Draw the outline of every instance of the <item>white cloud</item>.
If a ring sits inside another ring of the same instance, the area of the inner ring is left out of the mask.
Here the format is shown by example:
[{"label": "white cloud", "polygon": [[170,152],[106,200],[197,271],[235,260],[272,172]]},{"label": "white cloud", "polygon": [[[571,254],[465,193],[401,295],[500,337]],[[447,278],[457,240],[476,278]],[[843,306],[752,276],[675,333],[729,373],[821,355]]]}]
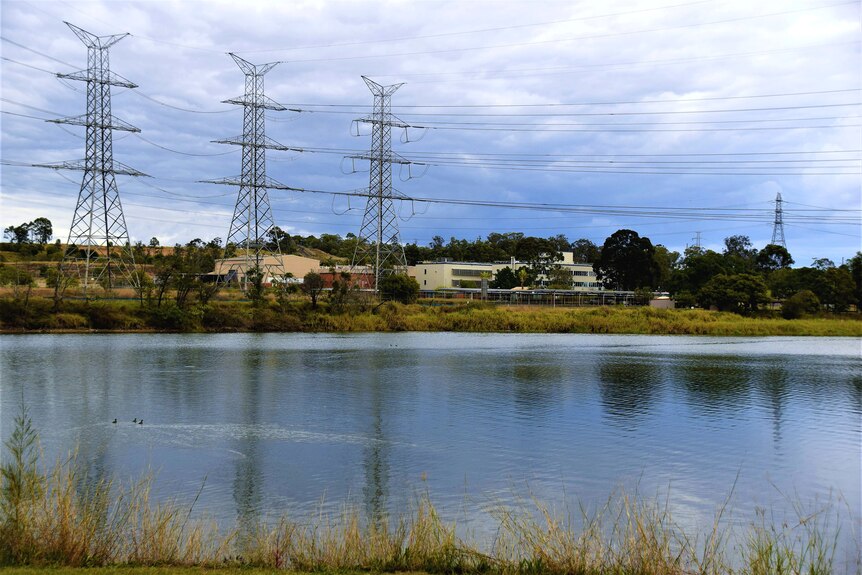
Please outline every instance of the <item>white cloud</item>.
[{"label": "white cloud", "polygon": [[[543,168],[542,154],[578,154],[592,157],[545,158],[558,168],[599,169],[617,173],[550,172],[500,169],[511,156],[493,156],[501,166],[433,166],[425,176],[395,187],[412,196],[696,208],[741,204],[770,209],[769,202],[780,189],[786,201],[860,210],[860,106],[794,108],[860,102],[860,32],[857,5],[828,5],[818,2],[168,2],[9,0],[2,4],[2,111],[48,118],[52,115],[21,104],[68,116],[84,113],[83,84],[68,81],[74,92],[49,75],[22,64],[56,71],[73,71],[51,58],[83,68],[87,50],[63,23],[64,19],[99,35],[131,32],[111,50],[111,70],[139,84],[138,94],[116,91],[113,103],[115,115],[142,128],[142,137],[160,146],[192,154],[217,154],[229,149],[209,141],[238,135],[242,130],[240,109],[221,114],[196,114],[161,106],[143,95],[176,107],[202,111],[230,110],[221,101],[243,93],[243,74],[224,52],[235,51],[254,63],[284,60],[265,77],[269,97],[320,111],[299,115],[294,121],[268,121],[267,134],[286,145],[365,150],[370,138],[350,138],[350,119],[369,113],[372,98],[359,75],[366,74],[384,84],[407,82],[393,97],[394,113],[414,124],[479,122],[460,126],[487,129],[487,123],[545,124],[547,128],[591,131],[531,132],[494,125],[495,130],[432,130],[419,142],[403,144],[393,137],[393,149],[407,157],[456,152],[469,158],[484,154],[529,154],[532,167]],[[146,242],[154,235],[164,242],[224,236],[230,216],[217,215],[232,212],[231,188],[196,182],[240,173],[239,155],[186,156],[151,145],[134,136],[115,133],[115,159],[155,176],[152,184],[189,198],[162,193],[126,178],[119,179],[131,236]],[[672,249],[683,249],[698,230],[704,231],[704,243],[719,245],[724,235],[743,233],[755,238],[771,237],[769,215],[761,222],[659,221],[645,218],[547,214],[434,204],[402,224],[402,238],[426,243],[434,235],[474,238],[492,231],[520,231],[543,236],[564,233],[600,241],[619,227],[635,229]],[[77,193],[76,185],[36,169],[4,165],[2,173],[3,227],[48,214],[60,236],[72,216],[54,195],[61,189],[72,204]],[[2,119],[2,159],[37,163],[83,156],[83,143],[56,125],[5,113]],[[304,233],[357,233],[360,218],[355,209],[341,216],[344,198],[272,193],[277,225]],[[335,191],[367,186],[367,174],[343,175],[339,154],[299,154],[292,162],[284,152],[271,152],[268,174],[288,185]],[[790,251],[801,264],[816,256],[838,260],[859,248],[859,223],[839,226],[821,222],[785,230]],[[842,155],[632,157],[633,154],[699,154],[858,150]],[[634,102],[566,107],[414,108],[420,106]],[[742,96],[856,89],[857,91],[744,99]],[[577,113],[597,116],[513,116],[510,114]],[[739,160],[805,159],[807,161],[758,164]],[[839,169],[855,174],[825,177],[811,174]],[[828,126],[826,128],[756,129],[775,126]],[[269,113],[271,119],[288,120],[294,113]],[[763,175],[715,175],[722,172],[765,172]],[[18,196],[26,188],[33,202],[29,206]],[[619,172],[677,171],[664,175]],[[208,195],[215,204],[193,202]],[[710,160],[734,164],[682,162]],[[848,162],[809,161],[842,158]],[[789,109],[738,111],[743,108]]]}]

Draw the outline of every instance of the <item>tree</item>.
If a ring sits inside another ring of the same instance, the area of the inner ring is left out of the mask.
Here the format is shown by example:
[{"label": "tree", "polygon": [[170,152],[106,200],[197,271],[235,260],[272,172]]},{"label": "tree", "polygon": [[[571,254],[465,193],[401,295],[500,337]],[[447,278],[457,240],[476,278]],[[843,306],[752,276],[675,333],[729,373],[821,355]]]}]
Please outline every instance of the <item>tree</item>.
[{"label": "tree", "polygon": [[855,300],[855,284],[850,271],[844,267],[832,267],[821,271],[811,287],[819,298],[821,303],[829,307],[835,312],[845,312]]},{"label": "tree", "polygon": [[672,252],[660,244],[655,246],[655,250],[654,259],[656,264],[657,274],[655,283],[655,287],[666,289],[670,282],[670,280],[680,258],[680,254],[675,251]]},{"label": "tree", "polygon": [[266,238],[267,242],[266,245],[267,249],[275,251],[278,250],[283,254],[290,254],[296,252],[296,244],[291,236],[286,232],[277,226],[273,226],[267,234]]},{"label": "tree", "polygon": [[575,263],[594,263],[599,259],[600,249],[597,245],[588,239],[582,239],[577,240],[571,244],[571,248],[573,255],[573,259]]},{"label": "tree", "polygon": [[834,268],[835,266],[834,262],[828,258],[813,259],[812,267],[818,270],[824,271],[830,268]]},{"label": "tree", "polygon": [[783,302],[781,311],[782,315],[785,319],[797,319],[806,314],[813,314],[818,312],[820,308],[820,299],[810,290],[801,290]]},{"label": "tree", "polygon": [[592,265],[597,277],[607,289],[633,290],[640,287],[655,287],[659,272],[655,257],[655,249],[649,239],[645,237],[641,238],[634,230],[623,229],[616,232],[606,239],[601,250],[599,260]]},{"label": "tree", "polygon": [[755,311],[759,305],[769,301],[767,286],[760,276],[752,274],[719,274],[708,281],[698,293],[698,299],[701,306],[706,307],[714,306],[721,311]]},{"label": "tree", "polygon": [[29,243],[30,239],[30,230],[29,225],[25,223],[18,226],[10,226],[4,229],[4,236],[9,239],[11,243],[22,244]]},{"label": "tree", "polygon": [[704,250],[694,247],[686,248],[683,259],[673,271],[668,286],[673,294],[684,292],[695,294],[713,277],[722,273],[727,273],[725,260],[723,256],[711,250]]},{"label": "tree", "polygon": [[343,311],[349,302],[353,293],[359,289],[351,281],[352,276],[349,272],[343,271],[333,281],[332,288],[329,294],[329,302],[331,309],[338,312]]},{"label": "tree", "polygon": [[780,269],[790,268],[794,261],[785,247],[774,244],[768,244],[756,255],[756,267],[760,272],[770,273]]},{"label": "tree", "polygon": [[322,277],[317,272],[308,272],[303,279],[302,290],[310,297],[313,309],[317,307],[317,301],[320,294],[324,288],[324,282]]},{"label": "tree", "polygon": [[30,232],[32,238],[41,245],[46,245],[53,235],[53,229],[51,221],[48,219],[43,217],[39,217],[29,224]]},{"label": "tree", "polygon": [[390,274],[381,279],[378,286],[380,293],[381,299],[389,301],[395,301],[406,304],[414,303],[418,299],[419,289],[419,283],[413,278],[403,274]]},{"label": "tree", "polygon": [[744,235],[734,235],[724,239],[725,247],[723,254],[725,262],[725,267],[730,274],[751,273],[755,271],[755,264],[758,252],[752,245],[750,238]]},{"label": "tree", "polygon": [[491,289],[511,289],[519,285],[519,280],[514,271],[510,267],[506,266],[498,271],[494,279],[490,284]]},{"label": "tree", "polygon": [[862,310],[862,251],[860,251],[848,261],[848,267],[855,286],[854,293],[857,310]]},{"label": "tree", "polygon": [[154,249],[159,247],[160,243],[157,237],[151,237],[151,238],[148,244],[149,247]]},{"label": "tree", "polygon": [[563,268],[559,265],[554,265],[549,271],[547,275],[548,277],[548,287],[552,289],[572,289],[572,275],[571,271]]}]

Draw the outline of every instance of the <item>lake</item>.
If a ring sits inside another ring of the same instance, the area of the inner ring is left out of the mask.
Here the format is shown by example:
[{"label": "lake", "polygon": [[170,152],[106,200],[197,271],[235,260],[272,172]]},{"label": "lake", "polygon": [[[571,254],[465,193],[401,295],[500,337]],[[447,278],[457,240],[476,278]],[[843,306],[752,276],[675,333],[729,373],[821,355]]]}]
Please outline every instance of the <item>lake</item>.
[{"label": "lake", "polygon": [[718,338],[714,337],[405,333],[401,334],[37,335],[1,336],[0,432],[8,439],[23,395],[50,461],[74,449],[89,478],[136,478],[149,471],[156,472],[155,495],[190,502],[201,492],[196,507],[228,526],[289,514],[295,518],[353,503],[370,516],[407,512],[426,491],[445,517],[455,518],[477,538],[489,537],[494,526],[486,510],[535,498],[562,510],[576,502],[595,507],[619,489],[666,501],[676,521],[697,533],[708,531],[716,511],[726,500],[734,522],[749,524],[759,506],[774,516],[795,518],[793,504],[812,508],[827,502],[844,512],[843,541],[858,536],[862,501],[862,368],[858,338]]}]

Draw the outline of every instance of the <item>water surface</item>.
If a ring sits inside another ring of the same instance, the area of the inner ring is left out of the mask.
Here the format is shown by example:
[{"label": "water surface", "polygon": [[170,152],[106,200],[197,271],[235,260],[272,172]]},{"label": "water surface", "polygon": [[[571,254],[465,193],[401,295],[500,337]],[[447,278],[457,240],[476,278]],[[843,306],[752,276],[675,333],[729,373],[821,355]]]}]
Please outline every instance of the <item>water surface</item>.
[{"label": "water surface", "polygon": [[1,336],[0,430],[7,439],[23,393],[49,459],[75,448],[90,477],[136,478],[149,470],[157,471],[156,495],[191,501],[203,486],[198,506],[228,525],[289,513],[297,517],[352,501],[370,515],[408,511],[417,494],[427,491],[446,516],[458,519],[481,535],[491,522],[483,510],[532,496],[559,507],[577,500],[594,507],[620,487],[666,498],[677,522],[706,531],[717,507],[730,498],[736,522],[751,521],[756,506],[792,516],[792,502],[815,504],[831,498],[857,515],[851,526],[858,529],[862,432],[862,372],[859,340],[847,338],[728,338],[651,336],[418,334],[341,335],[269,334],[177,335],[152,334]]}]

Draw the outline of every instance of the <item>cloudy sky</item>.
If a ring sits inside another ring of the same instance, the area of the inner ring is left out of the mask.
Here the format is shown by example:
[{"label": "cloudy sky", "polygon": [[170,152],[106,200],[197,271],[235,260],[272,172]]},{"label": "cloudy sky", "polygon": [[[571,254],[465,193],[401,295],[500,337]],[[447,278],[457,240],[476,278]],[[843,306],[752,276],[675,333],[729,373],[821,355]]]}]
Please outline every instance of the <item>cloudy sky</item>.
[{"label": "cloudy sky", "polygon": [[[141,134],[114,133],[114,158],[152,177],[117,177],[132,242],[156,237],[164,244],[227,236],[237,189],[199,181],[240,174],[240,149],[211,141],[242,134],[242,109],[221,101],[242,95],[245,77],[226,52],[233,52],[254,63],[281,62],[266,75],[266,95],[296,111],[267,112],[267,136],[305,152],[268,151],[267,174],[287,186],[338,193],[367,186],[367,162],[342,159],[369,148],[368,126],[352,123],[370,112],[372,97],[361,75],[383,84],[404,83],[392,97],[393,113],[410,129],[393,131],[393,150],[417,165],[393,168],[395,187],[403,195],[425,201],[397,202],[402,241],[428,243],[434,235],[472,239],[496,231],[590,239],[599,244],[618,228],[631,228],[676,251],[694,243],[699,232],[703,246],[719,250],[726,235],[746,234],[758,248],[771,241],[776,193],[783,194],[786,244],[799,266],[823,256],[839,262],[859,250],[862,176],[860,1],[625,0],[297,1],[2,1],[2,11],[2,227],[48,216],[65,242],[82,174],[27,166],[83,158],[83,128],[49,123],[42,120],[85,113],[84,84],[55,77],[86,67],[86,49],[64,20],[98,35],[131,34],[111,48],[111,70],[139,85],[138,89],[113,89],[113,115],[142,129]],[[277,224],[292,234],[359,233],[364,198],[273,190],[270,194]]]}]

